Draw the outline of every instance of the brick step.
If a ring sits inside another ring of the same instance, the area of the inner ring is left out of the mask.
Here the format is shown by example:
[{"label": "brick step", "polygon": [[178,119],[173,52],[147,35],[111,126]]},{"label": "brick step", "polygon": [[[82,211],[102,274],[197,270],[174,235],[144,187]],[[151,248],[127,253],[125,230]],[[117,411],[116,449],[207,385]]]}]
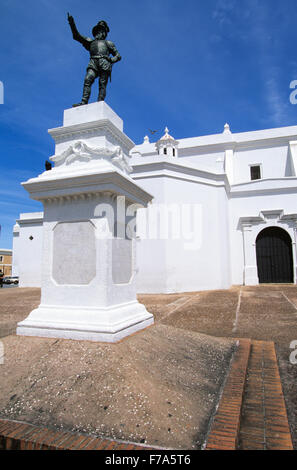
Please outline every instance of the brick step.
[{"label": "brick step", "polygon": [[252,341],[251,351],[248,368],[242,411],[238,449],[243,450],[293,450],[292,442],[280,377],[274,343],[263,341]]},{"label": "brick step", "polygon": [[236,450],[238,444],[240,421],[241,412],[245,383],[251,344],[251,340],[247,339],[240,339],[236,350],[234,354],[229,373],[223,388],[218,407],[212,421],[205,445],[205,450]]},{"label": "brick step", "polygon": [[111,450],[115,451],[122,450],[154,450],[154,448],[136,443],[131,443],[109,439],[102,439],[76,433],[56,431],[26,423],[8,420],[4,419],[0,419],[0,450]]},{"label": "brick step", "polygon": [[231,366],[205,445],[205,450],[293,450],[292,442],[275,350],[273,342],[260,341],[240,339]]}]

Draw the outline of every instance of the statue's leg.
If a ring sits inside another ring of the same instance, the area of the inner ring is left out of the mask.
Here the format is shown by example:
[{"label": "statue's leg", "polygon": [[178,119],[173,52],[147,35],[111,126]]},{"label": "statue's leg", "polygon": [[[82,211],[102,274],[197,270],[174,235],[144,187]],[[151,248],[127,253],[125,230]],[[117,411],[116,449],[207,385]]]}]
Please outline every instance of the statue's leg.
[{"label": "statue's leg", "polygon": [[99,90],[98,101],[104,101],[104,100],[106,96],[106,89],[108,81],[109,76],[109,72],[105,71],[101,71],[103,72],[100,72],[99,83]]},{"label": "statue's leg", "polygon": [[85,78],[84,83],[82,100],[82,104],[86,104],[88,103],[91,92],[91,88],[94,81],[97,75],[94,69],[88,69]]},{"label": "statue's leg", "polygon": [[71,106],[75,107],[87,104],[88,103],[91,91],[91,87],[94,81],[97,76],[97,72],[91,68],[88,68],[87,71],[84,81],[83,94],[82,99],[80,103],[74,104]]}]

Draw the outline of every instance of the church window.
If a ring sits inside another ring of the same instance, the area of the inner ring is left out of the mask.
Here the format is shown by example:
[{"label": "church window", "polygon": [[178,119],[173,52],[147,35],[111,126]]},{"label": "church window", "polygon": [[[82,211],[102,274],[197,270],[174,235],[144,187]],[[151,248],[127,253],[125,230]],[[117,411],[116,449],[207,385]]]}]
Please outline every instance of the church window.
[{"label": "church window", "polygon": [[261,170],[260,165],[254,165],[250,167],[251,179],[252,180],[256,180],[261,179]]}]

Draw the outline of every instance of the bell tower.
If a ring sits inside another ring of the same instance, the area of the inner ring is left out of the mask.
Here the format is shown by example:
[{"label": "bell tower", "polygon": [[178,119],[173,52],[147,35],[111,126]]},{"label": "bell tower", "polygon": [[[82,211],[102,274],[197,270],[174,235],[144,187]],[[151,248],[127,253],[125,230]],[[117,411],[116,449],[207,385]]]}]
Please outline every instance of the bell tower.
[{"label": "bell tower", "polygon": [[179,142],[174,139],[169,133],[169,131],[167,127],[165,129],[165,133],[156,143],[156,147],[158,154],[163,156],[174,157],[174,158],[178,157],[178,146]]}]

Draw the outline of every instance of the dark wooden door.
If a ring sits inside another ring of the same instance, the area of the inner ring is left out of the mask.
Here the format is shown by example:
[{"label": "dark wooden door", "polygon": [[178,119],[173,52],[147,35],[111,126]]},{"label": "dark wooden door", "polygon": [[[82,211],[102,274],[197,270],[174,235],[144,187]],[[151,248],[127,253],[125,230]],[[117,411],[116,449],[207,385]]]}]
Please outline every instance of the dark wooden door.
[{"label": "dark wooden door", "polygon": [[292,244],[291,236],[284,230],[277,227],[270,227],[263,230],[258,236],[256,242],[256,249],[259,283],[289,283],[293,282],[293,267]]}]

